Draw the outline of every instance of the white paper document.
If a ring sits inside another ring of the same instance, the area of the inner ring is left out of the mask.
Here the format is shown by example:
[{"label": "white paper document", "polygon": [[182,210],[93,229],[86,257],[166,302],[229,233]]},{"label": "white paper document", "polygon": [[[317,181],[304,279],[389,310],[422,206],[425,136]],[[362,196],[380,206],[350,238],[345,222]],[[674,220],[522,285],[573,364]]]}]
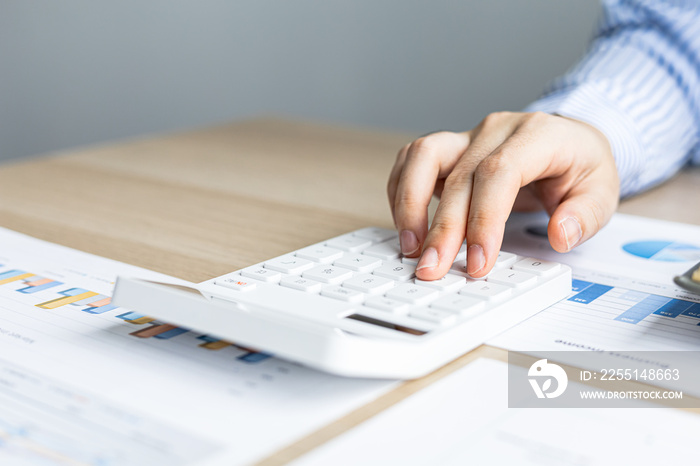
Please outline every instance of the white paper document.
[{"label": "white paper document", "polygon": [[[503,248],[523,255],[552,260],[570,265],[573,271],[573,288],[570,296],[491,340],[489,344],[515,351],[537,354],[543,351],[587,350],[604,352],[625,351],[659,351],[659,360],[672,367],[696,367],[700,348],[700,297],[677,287],[672,278],[686,271],[700,260],[700,227],[618,214],[611,221],[599,234],[567,254],[556,253],[549,245],[546,235],[547,216],[542,215],[513,215],[508,223]],[[656,383],[671,388],[681,388],[700,397],[700,381],[686,378],[681,384]],[[666,360],[663,352],[674,351]]]},{"label": "white paper document", "polygon": [[[667,408],[642,408],[644,402],[630,402],[631,408],[565,409],[507,408],[508,371],[505,363],[489,359],[480,359],[429,386],[293,462],[293,466],[360,465],[444,466],[481,465],[620,465],[697,464],[696,434],[700,428],[700,416]],[[518,368],[526,378],[526,368]]]},{"label": "white paper document", "polygon": [[340,378],[308,369],[255,351],[159,322],[112,305],[109,298],[117,274],[172,282],[173,278],[0,229],[0,465],[133,465],[246,464],[266,456],[379,396],[394,386],[395,382]]}]

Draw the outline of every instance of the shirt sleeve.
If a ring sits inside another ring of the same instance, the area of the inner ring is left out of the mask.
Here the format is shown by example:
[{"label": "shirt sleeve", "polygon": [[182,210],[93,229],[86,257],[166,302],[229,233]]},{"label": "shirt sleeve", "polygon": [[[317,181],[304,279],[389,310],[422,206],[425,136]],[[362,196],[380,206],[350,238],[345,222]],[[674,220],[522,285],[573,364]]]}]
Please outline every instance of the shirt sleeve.
[{"label": "shirt sleeve", "polygon": [[542,111],[581,120],[596,127],[605,134],[611,145],[621,182],[621,197],[637,193],[669,178],[686,163],[700,164],[700,2],[689,0],[605,0],[604,13],[594,40],[584,58],[567,73],[553,82],[542,98],[528,106],[526,111]]}]

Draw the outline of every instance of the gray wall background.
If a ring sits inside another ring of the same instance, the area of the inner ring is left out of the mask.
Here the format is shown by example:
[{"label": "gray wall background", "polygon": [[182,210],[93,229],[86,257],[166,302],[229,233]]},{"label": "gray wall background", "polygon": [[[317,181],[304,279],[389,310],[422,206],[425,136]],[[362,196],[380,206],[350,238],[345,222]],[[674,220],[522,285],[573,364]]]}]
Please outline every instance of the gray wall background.
[{"label": "gray wall background", "polygon": [[490,111],[521,108],[540,94],[547,81],[566,70],[584,51],[600,8],[593,0],[458,0],[434,1],[362,0],[345,1],[279,0],[229,1],[128,0],[110,1],[0,0],[0,160],[145,134],[202,126],[259,115],[277,115],[360,126],[425,132],[436,129],[469,129]]}]

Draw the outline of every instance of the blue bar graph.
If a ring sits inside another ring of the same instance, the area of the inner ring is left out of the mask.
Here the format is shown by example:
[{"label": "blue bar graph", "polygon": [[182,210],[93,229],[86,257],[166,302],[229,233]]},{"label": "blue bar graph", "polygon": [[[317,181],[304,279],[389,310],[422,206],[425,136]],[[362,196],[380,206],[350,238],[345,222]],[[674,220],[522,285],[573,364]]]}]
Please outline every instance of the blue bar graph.
[{"label": "blue bar graph", "polygon": [[237,359],[244,362],[252,364],[261,362],[271,357],[271,355],[264,353],[256,352],[252,352],[244,355],[239,356]]},{"label": "blue bar graph", "polygon": [[640,321],[654,313],[672,300],[673,299],[655,295],[651,295],[646,298],[615,318],[615,320],[634,324],[640,323]]},{"label": "blue bar graph", "polygon": [[72,288],[59,292],[59,294],[66,296],[76,296],[81,294],[90,292],[89,290],[80,288]]},{"label": "blue bar graph", "polygon": [[117,317],[127,321],[130,320],[136,320],[145,317],[144,315],[139,314],[135,312],[127,312],[129,313],[122,314],[117,316]]},{"label": "blue bar graph", "polygon": [[682,314],[694,305],[692,302],[684,301],[676,299],[671,299],[670,301],[654,312],[654,314],[674,318]]},{"label": "blue bar graph", "polygon": [[696,318],[700,318],[700,304],[696,303],[693,304],[681,314],[683,315]]},{"label": "blue bar graph", "polygon": [[590,286],[586,287],[580,292],[568,299],[568,300],[583,304],[588,304],[592,302],[604,294],[613,289],[613,287],[599,284],[591,284]]},{"label": "blue bar graph", "polygon": [[27,273],[27,272],[20,270],[11,270],[1,273],[0,274],[0,280],[10,278]]},{"label": "blue bar graph", "polygon": [[101,314],[117,308],[118,306],[112,304],[108,304],[103,306],[97,307],[90,307],[83,309],[83,311],[88,313],[95,314]]},{"label": "blue bar graph", "polygon": [[573,279],[572,282],[572,291],[575,292],[580,292],[593,285],[593,283],[575,279]]},{"label": "blue bar graph", "polygon": [[29,294],[45,290],[55,286],[61,285],[64,283],[56,281],[51,282],[36,286],[30,286],[16,290],[24,294]]}]

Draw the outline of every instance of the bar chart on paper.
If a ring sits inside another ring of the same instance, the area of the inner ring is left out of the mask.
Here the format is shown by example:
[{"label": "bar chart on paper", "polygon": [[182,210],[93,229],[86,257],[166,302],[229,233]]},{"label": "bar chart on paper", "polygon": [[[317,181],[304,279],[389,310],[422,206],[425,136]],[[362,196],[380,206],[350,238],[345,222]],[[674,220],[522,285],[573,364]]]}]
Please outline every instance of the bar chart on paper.
[{"label": "bar chart on paper", "polygon": [[[42,310],[60,312],[78,311],[90,315],[103,315],[137,326],[148,326],[130,332],[129,335],[140,339],[151,338],[158,340],[166,340],[188,333],[187,329],[156,321],[152,318],[131,312],[118,312],[119,308],[111,302],[111,296],[79,287],[72,287],[66,283],[25,270],[10,267],[0,264],[0,295],[19,293],[23,302]],[[254,364],[266,360],[270,355],[204,335],[199,337],[199,347],[209,350],[218,350],[229,347],[239,350],[236,359],[247,364]]]},{"label": "bar chart on paper", "polygon": [[490,344],[514,350],[557,350],[568,349],[611,350],[700,350],[700,302],[665,296],[647,290],[641,291],[599,283],[593,279],[580,277],[572,281],[572,294],[566,299],[554,305],[492,340]]}]

